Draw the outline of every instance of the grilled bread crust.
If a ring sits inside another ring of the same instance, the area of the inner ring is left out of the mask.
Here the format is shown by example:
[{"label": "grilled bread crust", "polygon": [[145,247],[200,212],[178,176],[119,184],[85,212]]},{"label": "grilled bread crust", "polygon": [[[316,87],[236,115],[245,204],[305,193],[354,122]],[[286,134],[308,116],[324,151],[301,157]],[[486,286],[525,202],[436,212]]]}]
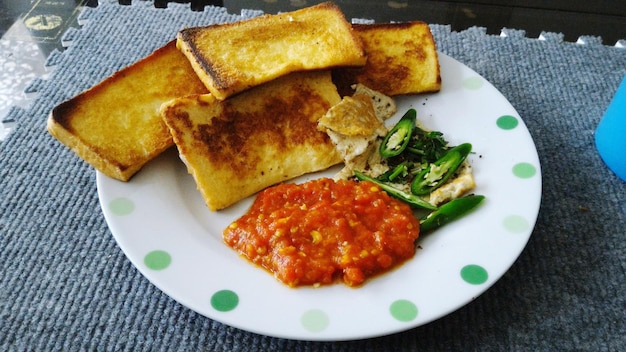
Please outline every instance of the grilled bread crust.
[{"label": "grilled bread crust", "polygon": [[362,41],[367,57],[367,64],[360,68],[340,68],[334,70],[333,77],[342,95],[351,95],[350,86],[356,83],[360,83],[372,89],[389,96],[433,92],[438,92],[441,88],[440,68],[435,43],[429,27],[426,23],[418,21],[402,23],[367,24],[354,24],[353,29]]},{"label": "grilled bread crust", "polygon": [[323,3],[318,5],[291,12],[274,15],[267,15],[234,23],[218,24],[205,27],[192,27],[181,30],[177,37],[177,46],[188,58],[197,74],[208,89],[217,99],[222,100],[230,96],[294,71],[322,69],[343,66],[363,66],[366,60],[361,43],[337,5],[330,3]]},{"label": "grilled bread crust", "polygon": [[117,72],[91,88],[60,104],[53,109],[47,120],[47,129],[49,133],[95,168],[106,175],[126,182],[145,164],[173,144],[172,138],[159,113],[159,108],[162,103],[176,97],[195,93],[200,94],[208,92],[195,74],[186,58],[176,48],[175,41],[171,41],[143,59]]},{"label": "grilled bread crust", "polygon": [[183,97],[164,104],[160,110],[163,118],[170,130],[181,157],[185,163],[209,209],[214,210],[222,209],[267,187],[307,173],[322,170],[343,161],[327,135],[317,129],[318,121],[330,107],[338,103],[340,98],[331,79],[330,71],[310,71],[293,73],[252,89],[223,101],[218,100],[211,94]]}]

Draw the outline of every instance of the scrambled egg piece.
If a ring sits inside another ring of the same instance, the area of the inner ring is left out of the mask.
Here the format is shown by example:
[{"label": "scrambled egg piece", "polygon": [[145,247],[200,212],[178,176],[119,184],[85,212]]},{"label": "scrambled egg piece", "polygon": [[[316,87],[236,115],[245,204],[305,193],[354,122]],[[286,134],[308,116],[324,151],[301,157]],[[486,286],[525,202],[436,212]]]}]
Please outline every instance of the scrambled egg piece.
[{"label": "scrambled egg piece", "polygon": [[460,197],[467,192],[475,188],[475,184],[471,166],[466,160],[459,168],[456,177],[451,178],[450,180],[432,192],[427,200],[432,205],[438,206],[452,200]]},{"label": "scrambled egg piece", "polygon": [[393,115],[397,110],[395,103],[393,99],[357,83],[355,87],[355,94],[351,97],[347,96],[339,103],[332,107],[328,111],[318,122],[318,129],[327,133],[339,153],[343,158],[345,166],[334,178],[339,179],[347,179],[353,176],[353,169],[361,170],[367,166],[369,157],[376,154],[378,137],[384,137],[387,131],[384,121]]}]

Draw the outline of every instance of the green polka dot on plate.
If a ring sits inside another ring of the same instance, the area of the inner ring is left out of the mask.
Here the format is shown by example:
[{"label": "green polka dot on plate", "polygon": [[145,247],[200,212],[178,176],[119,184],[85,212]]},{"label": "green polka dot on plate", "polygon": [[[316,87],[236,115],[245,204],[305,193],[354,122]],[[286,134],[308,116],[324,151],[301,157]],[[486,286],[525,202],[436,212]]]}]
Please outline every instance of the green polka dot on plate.
[{"label": "green polka dot on plate", "polygon": [[466,282],[470,284],[477,285],[482,284],[486,282],[488,278],[488,273],[486,269],[481,266],[473,264],[471,264],[463,267],[460,272],[461,278]]},{"label": "green polka dot on plate", "polygon": [[516,117],[509,115],[504,115],[499,117],[496,121],[496,123],[498,127],[504,130],[510,130],[514,129],[518,126],[519,122],[519,121]]},{"label": "green polka dot on plate", "polygon": [[526,179],[531,178],[536,175],[537,169],[532,164],[524,162],[521,162],[515,165],[514,165],[512,170],[514,175],[520,178]]},{"label": "green polka dot on plate", "polygon": [[526,219],[521,216],[517,215],[510,215],[505,218],[503,222],[504,228],[508,231],[512,233],[523,233],[529,229],[530,225]]},{"label": "green polka dot on plate", "polygon": [[462,83],[464,88],[468,89],[469,90],[478,90],[483,87],[484,82],[482,78],[480,77],[470,77],[465,79],[464,79]]},{"label": "green polka dot on plate", "polygon": [[403,322],[408,322],[413,320],[417,317],[418,313],[418,309],[416,305],[412,302],[404,299],[400,299],[395,301],[390,305],[389,310],[392,316],[396,319]]},{"label": "green polka dot on plate", "polygon": [[144,258],[144,263],[149,269],[156,270],[162,270],[167,268],[171,263],[172,259],[169,253],[165,251],[161,250],[155,250],[148,253]]},{"label": "green polka dot on plate", "polygon": [[135,206],[133,201],[127,198],[123,197],[119,197],[109,202],[109,208],[112,213],[119,216],[130,215],[134,210]]},{"label": "green polka dot on plate", "polygon": [[223,312],[231,311],[236,308],[239,302],[239,297],[234,291],[230,290],[221,290],[216,292],[212,295],[210,303],[212,307],[218,311]]},{"label": "green polka dot on plate", "polygon": [[324,330],[328,327],[329,323],[329,318],[327,314],[323,311],[318,309],[312,309],[304,313],[301,318],[301,323],[303,327],[307,330],[311,332],[320,332]]}]

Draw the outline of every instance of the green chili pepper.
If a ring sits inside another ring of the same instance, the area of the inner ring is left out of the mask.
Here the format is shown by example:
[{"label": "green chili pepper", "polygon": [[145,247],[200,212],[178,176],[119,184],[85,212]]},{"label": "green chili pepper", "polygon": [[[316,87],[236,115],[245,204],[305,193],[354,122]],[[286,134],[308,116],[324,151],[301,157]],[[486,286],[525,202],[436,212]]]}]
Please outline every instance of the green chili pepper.
[{"label": "green chili pepper", "polygon": [[416,123],[416,109],[409,109],[393,128],[387,133],[380,146],[379,152],[382,157],[387,158],[396,156],[402,153],[407,146],[411,138],[412,133]]},{"label": "green chili pepper", "polygon": [[394,182],[398,179],[401,180],[409,175],[409,164],[406,160],[393,168],[384,173],[376,178],[380,181],[387,182],[385,181]]},{"label": "green chili pepper", "polygon": [[469,212],[481,203],[486,198],[481,195],[471,195],[464,197],[455,199],[439,207],[438,209],[431,213],[424,219],[420,221],[420,232],[428,232],[447,224],[461,217]]},{"label": "green chili pepper", "polygon": [[416,176],[411,184],[411,192],[415,195],[419,196],[429,194],[447,181],[455,172],[471,151],[472,147],[470,143],[464,143],[448,150],[443,156],[420,172]]},{"label": "green chili pepper", "polygon": [[408,167],[406,162],[403,162],[394,168],[391,173],[388,177],[389,181],[393,181],[399,176],[406,175],[408,172]]},{"label": "green chili pepper", "polygon": [[412,194],[405,192],[394,187],[384,182],[375,179],[355,170],[354,173],[357,178],[362,181],[368,181],[374,183],[390,195],[409,204],[409,205],[429,210],[435,210],[438,208],[431,204]]}]

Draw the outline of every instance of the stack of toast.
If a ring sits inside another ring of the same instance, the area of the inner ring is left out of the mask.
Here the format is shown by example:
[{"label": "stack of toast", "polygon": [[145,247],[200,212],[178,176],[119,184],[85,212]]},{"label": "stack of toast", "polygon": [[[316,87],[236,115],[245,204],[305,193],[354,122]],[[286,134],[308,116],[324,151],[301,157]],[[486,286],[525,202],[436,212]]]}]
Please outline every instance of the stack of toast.
[{"label": "stack of toast", "polygon": [[318,121],[359,83],[373,89],[371,96],[379,102],[387,96],[439,91],[441,84],[436,47],[428,26],[422,22],[380,25],[351,25],[336,4],[330,2],[279,15],[268,15],[233,23],[182,29],[173,41],[86,91],[54,108],[48,120],[48,132],[103,174],[126,182],[150,160],[174,144],[194,179],[208,207],[212,210],[222,209],[271,185],[311,172],[322,170],[343,161],[327,133],[318,128]]}]

